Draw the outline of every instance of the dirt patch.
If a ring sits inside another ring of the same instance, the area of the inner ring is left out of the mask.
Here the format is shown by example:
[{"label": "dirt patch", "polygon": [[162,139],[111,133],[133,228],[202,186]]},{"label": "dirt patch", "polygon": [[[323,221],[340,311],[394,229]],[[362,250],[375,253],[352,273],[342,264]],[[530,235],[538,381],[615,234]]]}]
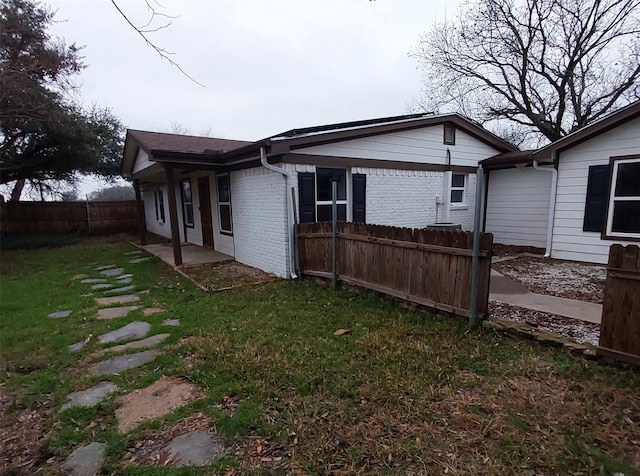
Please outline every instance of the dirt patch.
[{"label": "dirt patch", "polygon": [[47,400],[43,401],[39,408],[34,410],[28,410],[18,413],[13,413],[9,410],[15,405],[15,397],[7,393],[4,388],[0,385],[0,448],[0,474],[31,474],[45,462],[47,456],[42,453],[42,448],[45,443],[47,434],[51,429],[51,422],[54,414],[51,402]]},{"label": "dirt patch", "polygon": [[519,256],[512,259],[492,264],[492,268],[500,273],[517,281],[535,293],[597,303],[602,303],[606,276],[606,267],[603,265],[565,261],[529,256]]},{"label": "dirt patch", "polygon": [[118,432],[125,433],[138,426],[142,422],[155,419],[168,414],[176,409],[202,397],[203,393],[198,387],[179,380],[162,376],[158,381],[148,387],[134,391],[122,397],[118,401],[119,406],[115,412],[118,423]]},{"label": "dirt patch", "polygon": [[211,291],[219,291],[241,286],[248,285],[257,284],[274,280],[274,276],[263,271],[234,261],[222,263],[192,266],[185,269],[184,272],[207,289]]}]

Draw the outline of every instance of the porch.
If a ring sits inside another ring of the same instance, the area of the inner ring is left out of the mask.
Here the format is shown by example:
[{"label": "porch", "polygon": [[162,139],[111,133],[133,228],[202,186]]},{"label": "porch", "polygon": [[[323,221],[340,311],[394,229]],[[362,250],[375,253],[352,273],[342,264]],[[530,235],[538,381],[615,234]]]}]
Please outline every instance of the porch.
[{"label": "porch", "polygon": [[[179,246],[182,258],[182,266],[192,266],[204,264],[220,263],[234,261],[233,257],[220,252],[188,243],[183,243]],[[170,266],[175,268],[174,247],[170,244],[150,244],[141,247],[146,251],[158,257]]]}]

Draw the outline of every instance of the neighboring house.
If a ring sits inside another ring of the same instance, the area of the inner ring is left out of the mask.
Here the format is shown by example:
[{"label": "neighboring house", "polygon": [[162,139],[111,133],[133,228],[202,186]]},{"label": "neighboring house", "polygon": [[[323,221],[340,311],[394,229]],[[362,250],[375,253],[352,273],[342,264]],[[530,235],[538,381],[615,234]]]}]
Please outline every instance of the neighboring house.
[{"label": "neighboring house", "polygon": [[[143,190],[147,230],[178,242],[186,242],[208,247],[234,257],[238,261],[284,277],[295,274],[295,257],[292,248],[294,223],[331,220],[331,180],[337,181],[338,220],[421,228],[436,223],[454,223],[470,230],[473,225],[476,170],[479,160],[516,149],[476,124],[456,114],[438,115],[418,114],[293,130],[255,142],[246,142],[130,130],[127,134],[121,172]],[[179,246],[173,248],[177,264],[181,262]]]},{"label": "neighboring house", "polygon": [[503,154],[481,161],[487,172],[487,196],[484,230],[494,234],[494,242],[513,245],[525,245],[545,248],[547,255],[554,258],[606,264],[610,245],[640,241],[640,100],[586,126],[539,150]]}]

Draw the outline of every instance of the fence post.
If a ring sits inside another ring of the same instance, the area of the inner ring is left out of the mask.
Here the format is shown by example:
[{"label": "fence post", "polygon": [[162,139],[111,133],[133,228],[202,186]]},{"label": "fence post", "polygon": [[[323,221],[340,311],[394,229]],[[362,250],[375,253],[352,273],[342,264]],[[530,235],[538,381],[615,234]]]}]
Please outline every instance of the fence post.
[{"label": "fence post", "polygon": [[91,226],[90,211],[90,207],[88,198],[88,194],[86,195],[85,196],[86,205],[87,219],[88,228],[88,232],[90,235],[92,231]]},{"label": "fence post", "polygon": [[483,181],[483,170],[482,165],[479,165],[476,178],[475,205],[474,222],[473,239],[472,260],[471,289],[468,316],[471,324],[477,324],[477,307],[479,280],[479,265],[480,231],[482,211],[482,200],[484,192]]},{"label": "fence post", "polygon": [[332,288],[335,290],[337,286],[337,218],[337,181],[333,177],[332,182]]}]

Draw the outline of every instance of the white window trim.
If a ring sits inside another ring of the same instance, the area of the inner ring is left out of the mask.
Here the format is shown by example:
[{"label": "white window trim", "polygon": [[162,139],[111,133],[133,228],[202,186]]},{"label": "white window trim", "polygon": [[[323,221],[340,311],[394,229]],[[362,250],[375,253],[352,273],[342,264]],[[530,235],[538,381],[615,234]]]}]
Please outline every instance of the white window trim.
[{"label": "white window trim", "polygon": [[[219,232],[225,235],[233,235],[233,216],[231,202],[231,195],[230,176],[228,172],[223,174],[216,174],[216,195],[218,208],[218,212]],[[228,186],[229,194],[229,201],[220,201],[220,193],[218,189],[219,183],[219,177],[227,177]],[[224,205],[228,205],[229,207],[230,223],[231,229],[227,230],[222,228],[222,217],[221,206]]]},{"label": "white window trim", "polygon": [[156,219],[158,223],[164,224],[166,220],[166,213],[164,209],[164,203],[163,188],[157,188],[154,192],[154,199],[156,207]]},{"label": "white window trim", "polygon": [[612,231],[614,204],[615,202],[630,201],[640,201],[640,195],[627,197],[615,197],[615,191],[617,180],[618,169],[620,164],[640,162],[639,156],[634,158],[626,159],[615,159],[613,162],[612,174],[607,211],[607,220],[605,234],[606,237],[633,238],[640,238],[640,233],[630,233],[614,232]]},{"label": "white window trim", "polygon": [[[338,167],[329,167],[331,168],[345,170],[345,179],[346,195],[346,199],[342,200],[336,200],[336,205],[346,205],[347,216],[347,220],[350,219],[348,202],[349,204],[349,181],[350,175],[348,170],[344,168]],[[315,174],[315,191],[316,221],[318,214],[318,207],[324,205],[332,205],[332,200],[324,201],[318,200],[318,175],[317,170],[326,167],[316,167]]]},{"label": "white window trim", "polygon": [[[469,178],[469,174],[457,173],[452,173],[451,180],[451,184],[449,192],[450,204],[451,209],[464,209],[468,208],[467,199],[467,189]],[[453,175],[462,175],[464,178],[464,183],[463,187],[453,187]],[[459,191],[460,189],[463,193],[462,194],[462,201],[458,202],[454,202],[451,198],[451,191]]]}]

